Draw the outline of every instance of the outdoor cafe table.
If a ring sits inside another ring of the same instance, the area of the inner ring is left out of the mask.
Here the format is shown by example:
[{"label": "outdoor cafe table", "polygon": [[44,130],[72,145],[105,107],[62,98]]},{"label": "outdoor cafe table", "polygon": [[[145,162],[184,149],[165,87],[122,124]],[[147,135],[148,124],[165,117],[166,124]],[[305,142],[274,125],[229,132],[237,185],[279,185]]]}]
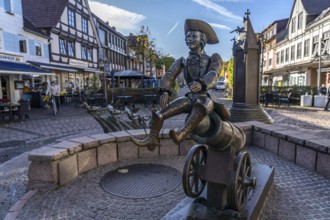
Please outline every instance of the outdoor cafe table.
[{"label": "outdoor cafe table", "polygon": [[15,109],[19,110],[19,108],[20,104],[16,103],[0,103],[1,118],[2,116],[3,118],[3,114],[7,114],[8,112],[9,116],[9,122],[13,121],[13,112]]},{"label": "outdoor cafe table", "polygon": [[133,103],[134,99],[133,101],[133,96],[117,96],[115,97],[117,101],[118,99],[120,103],[120,106],[124,106],[128,104],[130,101],[132,105],[133,104],[135,103]]}]

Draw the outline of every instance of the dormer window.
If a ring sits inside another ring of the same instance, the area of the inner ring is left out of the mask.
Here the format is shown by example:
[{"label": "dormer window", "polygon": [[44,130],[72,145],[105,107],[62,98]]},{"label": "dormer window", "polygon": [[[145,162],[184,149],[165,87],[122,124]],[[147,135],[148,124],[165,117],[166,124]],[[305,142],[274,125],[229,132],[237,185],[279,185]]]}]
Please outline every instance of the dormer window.
[{"label": "dormer window", "polygon": [[298,30],[302,28],[303,26],[303,13],[301,13],[303,12],[299,13],[298,18]]},{"label": "dormer window", "polygon": [[295,16],[292,20],[291,27],[291,32],[294,33],[296,29],[296,18]]}]

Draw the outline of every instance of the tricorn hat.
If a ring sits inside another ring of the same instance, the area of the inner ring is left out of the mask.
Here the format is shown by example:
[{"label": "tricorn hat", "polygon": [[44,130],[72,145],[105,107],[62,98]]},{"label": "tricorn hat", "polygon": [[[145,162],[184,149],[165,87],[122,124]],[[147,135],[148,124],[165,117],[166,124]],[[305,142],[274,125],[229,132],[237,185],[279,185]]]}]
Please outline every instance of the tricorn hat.
[{"label": "tricorn hat", "polygon": [[207,41],[206,43],[209,44],[215,44],[219,43],[219,40],[215,32],[211,26],[207,23],[203,21],[195,19],[186,19],[184,28],[185,34],[186,36],[188,31],[198,31],[202,32],[206,35]]}]

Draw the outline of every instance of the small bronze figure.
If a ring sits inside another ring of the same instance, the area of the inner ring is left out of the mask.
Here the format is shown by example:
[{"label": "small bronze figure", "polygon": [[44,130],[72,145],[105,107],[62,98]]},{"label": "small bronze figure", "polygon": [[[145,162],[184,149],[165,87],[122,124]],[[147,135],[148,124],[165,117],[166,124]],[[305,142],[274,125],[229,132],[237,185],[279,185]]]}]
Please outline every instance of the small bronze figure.
[{"label": "small bronze figure", "polygon": [[[216,53],[209,57],[204,51],[205,44],[217,44],[219,41],[214,31],[211,26],[203,21],[194,19],[187,19],[185,22],[185,38],[186,44],[190,50],[189,55],[186,59],[182,57],[174,62],[172,66],[164,75],[161,80],[161,91],[160,104],[162,108],[159,112],[152,112],[152,118],[150,124],[150,133],[145,139],[141,140],[133,138],[133,142],[137,145],[143,147],[148,147],[149,150],[154,150],[158,143],[158,136],[163,124],[164,120],[173,116],[184,113],[190,113],[183,127],[179,129],[172,129],[169,134],[175,143],[179,143],[185,139],[198,125],[202,121],[205,116],[210,114],[214,108],[214,104],[207,90],[214,88],[221,70],[222,60],[219,54]],[[183,70],[185,79],[190,91],[185,97],[180,97],[169,103],[170,89],[171,84]]]}]

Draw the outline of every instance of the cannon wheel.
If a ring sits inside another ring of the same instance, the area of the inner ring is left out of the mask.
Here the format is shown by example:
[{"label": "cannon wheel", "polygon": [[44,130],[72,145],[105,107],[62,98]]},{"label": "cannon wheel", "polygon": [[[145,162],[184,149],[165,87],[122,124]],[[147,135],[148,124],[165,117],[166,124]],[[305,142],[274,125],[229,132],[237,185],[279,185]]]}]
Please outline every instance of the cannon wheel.
[{"label": "cannon wheel", "polygon": [[203,191],[205,187],[206,183],[207,182],[201,179],[200,179],[198,175],[198,171],[201,165],[205,165],[206,161],[207,152],[207,148],[203,145],[194,145],[190,150],[186,158],[183,173],[182,180],[183,184],[183,188],[187,196],[194,198],[200,195]]},{"label": "cannon wheel", "polygon": [[228,203],[229,207],[235,210],[240,211],[245,207],[249,194],[251,187],[255,188],[256,180],[255,178],[251,178],[251,168],[252,170],[250,155],[246,152],[240,152],[235,159],[234,165],[234,169],[232,173],[230,187],[229,185],[228,199]]}]

